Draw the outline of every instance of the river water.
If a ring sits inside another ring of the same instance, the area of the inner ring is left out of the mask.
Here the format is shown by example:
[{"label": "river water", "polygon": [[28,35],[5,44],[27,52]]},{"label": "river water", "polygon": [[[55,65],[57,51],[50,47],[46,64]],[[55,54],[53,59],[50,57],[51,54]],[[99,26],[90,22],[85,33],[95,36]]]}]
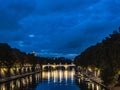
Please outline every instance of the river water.
[{"label": "river water", "polygon": [[83,81],[82,82],[82,78],[78,79],[77,80],[74,76],[75,74],[75,70],[63,70],[65,71],[59,70],[56,70],[52,71],[44,71],[33,75],[27,76],[23,78],[21,78],[5,83],[0,84],[0,90],[106,90],[104,89],[98,85],[92,82],[87,82],[87,83]]}]

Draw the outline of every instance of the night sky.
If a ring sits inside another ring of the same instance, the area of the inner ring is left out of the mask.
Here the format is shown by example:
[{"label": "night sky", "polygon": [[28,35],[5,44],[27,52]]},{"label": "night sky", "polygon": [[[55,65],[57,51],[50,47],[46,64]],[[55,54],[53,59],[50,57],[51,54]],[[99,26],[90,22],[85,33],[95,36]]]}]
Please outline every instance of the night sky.
[{"label": "night sky", "polygon": [[28,53],[33,51],[37,52],[38,55],[43,56],[64,56],[70,58],[72,58],[79,54],[83,51],[88,47],[102,41],[102,40],[120,26],[120,0],[0,0],[0,42],[4,43],[8,43],[11,47],[20,49],[20,50]]}]

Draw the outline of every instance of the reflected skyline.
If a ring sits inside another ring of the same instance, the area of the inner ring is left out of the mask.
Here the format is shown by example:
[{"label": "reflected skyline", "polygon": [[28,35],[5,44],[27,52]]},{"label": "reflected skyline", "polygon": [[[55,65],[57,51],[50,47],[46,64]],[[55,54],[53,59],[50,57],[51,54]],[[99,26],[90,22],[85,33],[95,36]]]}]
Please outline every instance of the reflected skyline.
[{"label": "reflected skyline", "polygon": [[74,74],[75,76],[75,70],[73,69],[71,70],[59,70],[47,71],[43,71],[42,74],[42,80],[40,84],[39,82],[39,84],[36,88],[36,90],[67,90],[65,89],[72,90],[79,90],[81,89],[77,86],[79,85],[76,85],[75,79]]},{"label": "reflected skyline", "polygon": [[39,73],[38,73],[28,76],[21,78],[8,82],[0,84],[0,90],[68,90],[66,89],[71,90],[106,90],[100,86],[99,85],[94,83],[95,82],[85,82],[83,77],[79,78],[74,77],[75,73],[75,72],[74,68],[73,70],[63,70],[65,71],[61,70],[47,71],[43,71]]},{"label": "reflected skyline", "polygon": [[36,85],[40,82],[41,78],[41,73],[37,73],[37,74],[32,75],[21,78],[14,80],[12,80],[12,81],[0,84],[0,90],[35,90]]},{"label": "reflected skyline", "polygon": [[98,84],[92,81],[88,82],[85,82],[83,77],[80,78],[76,80],[78,81],[76,81],[79,86],[81,89],[82,90],[106,90],[106,89],[102,87]]},{"label": "reflected skyline", "polygon": [[53,80],[53,83],[59,82],[60,84],[64,78],[66,83],[67,83],[69,77],[70,79],[71,77],[71,84],[73,82],[75,73],[75,72],[74,68],[72,71],[64,70],[66,71],[59,70],[55,70],[51,72],[52,71],[48,71],[42,72],[42,79],[45,79],[46,80],[47,78],[48,82],[49,83],[50,83],[50,79]]}]

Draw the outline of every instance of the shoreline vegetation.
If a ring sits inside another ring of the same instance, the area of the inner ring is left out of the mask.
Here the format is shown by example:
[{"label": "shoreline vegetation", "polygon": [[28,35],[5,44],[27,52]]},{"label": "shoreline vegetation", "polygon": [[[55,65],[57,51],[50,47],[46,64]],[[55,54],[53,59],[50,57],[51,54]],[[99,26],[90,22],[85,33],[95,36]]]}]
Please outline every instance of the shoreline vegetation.
[{"label": "shoreline vegetation", "polygon": [[88,47],[88,48],[79,55],[76,58],[75,56],[74,62],[77,68],[78,72],[83,73],[84,73],[90,77],[94,77],[102,80],[102,83],[106,86],[111,90],[120,90],[120,28],[117,30],[113,31],[113,33],[111,34],[103,40],[102,41],[101,43],[97,43],[96,45]]},{"label": "shoreline vegetation", "polygon": [[29,73],[38,71],[42,71],[42,65],[47,64],[71,64],[72,62],[72,61],[63,57],[53,58],[55,57],[43,57],[37,56],[35,52],[29,53],[28,54],[24,52],[22,52],[18,49],[14,48],[12,48],[6,43],[0,43],[0,80],[2,79],[9,78],[15,76]]}]

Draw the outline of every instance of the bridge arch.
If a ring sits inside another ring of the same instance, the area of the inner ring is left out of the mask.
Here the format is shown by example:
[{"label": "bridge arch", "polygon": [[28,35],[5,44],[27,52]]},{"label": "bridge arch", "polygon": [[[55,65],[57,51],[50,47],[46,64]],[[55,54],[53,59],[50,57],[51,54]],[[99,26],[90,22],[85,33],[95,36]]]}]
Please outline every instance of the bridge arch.
[{"label": "bridge arch", "polygon": [[45,70],[45,68],[52,69],[54,70],[58,68],[65,69],[66,70],[71,67],[75,67],[75,65],[73,64],[49,64],[45,65],[42,65],[42,70]]}]

